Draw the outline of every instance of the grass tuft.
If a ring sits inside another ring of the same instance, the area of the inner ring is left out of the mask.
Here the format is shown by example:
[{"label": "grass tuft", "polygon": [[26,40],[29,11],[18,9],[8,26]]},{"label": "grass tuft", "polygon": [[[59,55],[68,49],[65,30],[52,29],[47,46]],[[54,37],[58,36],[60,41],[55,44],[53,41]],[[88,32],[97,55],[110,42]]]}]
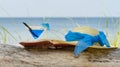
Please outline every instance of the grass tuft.
[{"label": "grass tuft", "polygon": [[5,28],[6,27],[0,26],[1,33],[0,31],[1,40],[4,40],[2,41],[5,45],[7,41],[7,35],[10,35],[14,40],[18,40]]}]

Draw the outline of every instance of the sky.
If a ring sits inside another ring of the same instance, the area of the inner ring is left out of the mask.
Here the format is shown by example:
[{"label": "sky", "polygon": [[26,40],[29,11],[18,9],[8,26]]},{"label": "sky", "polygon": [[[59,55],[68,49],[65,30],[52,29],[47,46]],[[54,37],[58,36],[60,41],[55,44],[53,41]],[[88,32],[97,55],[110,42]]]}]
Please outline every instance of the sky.
[{"label": "sky", "polygon": [[120,17],[120,0],[0,0],[0,17]]}]

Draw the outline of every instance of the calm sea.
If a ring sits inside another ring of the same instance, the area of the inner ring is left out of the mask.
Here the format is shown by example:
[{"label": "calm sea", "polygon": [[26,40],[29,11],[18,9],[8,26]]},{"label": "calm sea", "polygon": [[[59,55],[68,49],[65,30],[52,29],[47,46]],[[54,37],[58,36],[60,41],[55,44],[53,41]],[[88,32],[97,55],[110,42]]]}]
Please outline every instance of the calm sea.
[{"label": "calm sea", "polygon": [[[6,38],[6,42],[9,43],[16,43],[21,41],[32,40],[33,40],[33,38],[30,33],[25,27],[22,23],[22,22],[26,22],[28,25],[41,26],[42,23],[44,22],[48,22],[50,25],[50,29],[54,31],[53,33],[54,36],[55,34],[56,39],[59,35],[59,37],[63,38],[65,34],[65,31],[66,33],[69,29],[70,30],[78,25],[78,24],[82,26],[88,26],[98,29],[100,31],[104,31],[105,34],[106,32],[106,26],[108,26],[108,32],[109,38],[113,39],[112,38],[117,34],[118,29],[120,25],[119,24],[120,21],[119,18],[108,18],[94,17],[90,18],[92,17],[88,18],[84,17],[79,17],[81,18],[0,18],[0,26],[2,26],[8,30],[6,31],[9,31],[10,34],[8,34],[9,33],[4,34],[4,32],[1,28],[0,31],[0,41],[3,42],[4,40],[4,38]],[[15,39],[12,39],[14,38],[9,35],[11,34],[15,37]],[[108,25],[105,23],[108,22]],[[53,35],[52,34],[50,35],[49,36]]]}]

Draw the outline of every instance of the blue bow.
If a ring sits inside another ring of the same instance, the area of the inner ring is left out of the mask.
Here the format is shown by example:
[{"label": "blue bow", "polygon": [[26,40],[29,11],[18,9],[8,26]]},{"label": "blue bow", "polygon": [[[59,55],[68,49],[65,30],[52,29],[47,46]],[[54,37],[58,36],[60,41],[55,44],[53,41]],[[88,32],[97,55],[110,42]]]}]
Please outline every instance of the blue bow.
[{"label": "blue bow", "polygon": [[94,36],[88,35],[89,34],[85,34],[78,32],[74,32],[70,31],[66,34],[68,35],[65,35],[66,42],[67,41],[78,41],[77,45],[75,46],[74,55],[77,56],[83,51],[89,47],[89,46],[93,46],[94,43],[97,42],[102,46],[106,45],[106,47],[110,47],[110,45],[104,33],[100,31],[98,35]]}]

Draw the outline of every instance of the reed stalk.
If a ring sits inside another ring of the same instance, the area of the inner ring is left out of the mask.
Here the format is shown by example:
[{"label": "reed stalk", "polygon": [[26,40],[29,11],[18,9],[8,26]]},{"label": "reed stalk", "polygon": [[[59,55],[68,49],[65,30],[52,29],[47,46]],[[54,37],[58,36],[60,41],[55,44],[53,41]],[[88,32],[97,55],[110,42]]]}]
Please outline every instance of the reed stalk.
[{"label": "reed stalk", "polygon": [[4,33],[1,33],[2,39],[4,44],[6,44],[7,40],[7,35],[9,35],[15,40],[17,40],[7,29],[2,26],[0,26],[0,30]]},{"label": "reed stalk", "polygon": [[3,30],[4,35],[3,40],[3,42],[5,45],[7,40],[6,35],[7,37],[5,30]]},{"label": "reed stalk", "polygon": [[106,20],[106,36],[109,37],[108,34],[108,24],[109,26],[108,21],[108,17]]}]

